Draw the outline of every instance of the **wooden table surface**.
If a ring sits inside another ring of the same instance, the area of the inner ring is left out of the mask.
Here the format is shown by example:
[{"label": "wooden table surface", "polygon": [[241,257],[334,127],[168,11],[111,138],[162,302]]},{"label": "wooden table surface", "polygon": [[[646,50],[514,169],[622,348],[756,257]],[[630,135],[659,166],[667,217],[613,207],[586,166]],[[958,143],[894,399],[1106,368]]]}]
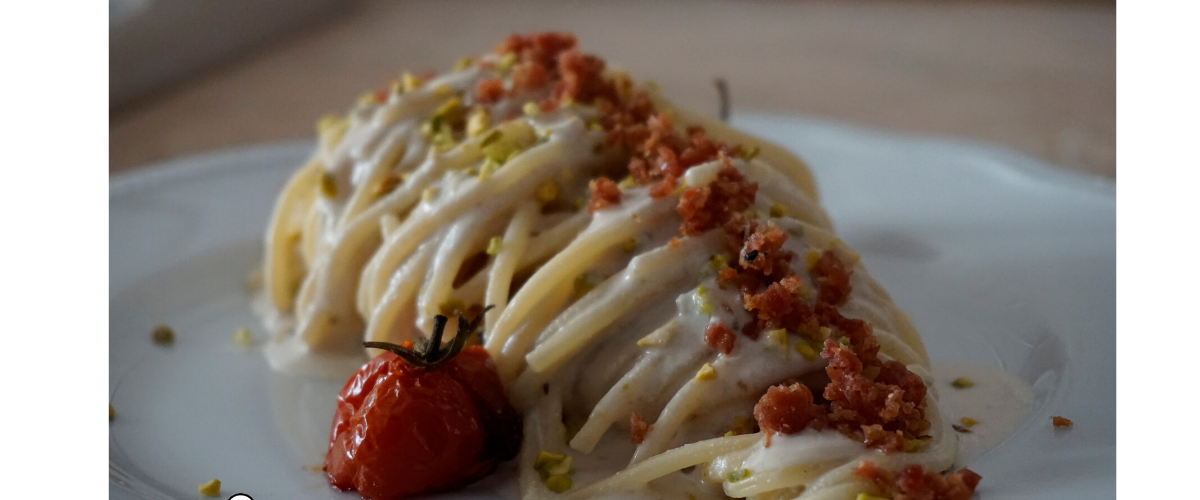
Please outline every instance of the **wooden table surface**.
[{"label": "wooden table surface", "polygon": [[402,69],[446,69],[459,57],[482,52],[510,33],[556,29],[576,33],[585,51],[598,53],[642,79],[656,80],[680,104],[716,113],[713,77],[722,76],[730,83],[734,109],[804,114],[911,133],[948,135],[1006,145],[1067,168],[1115,177],[1115,7],[1095,4],[894,2],[823,2],[753,1],[565,2],[538,0],[518,2],[414,1],[364,1],[323,22],[154,95],[110,112],[110,174],[169,158],[223,148],[312,136],[314,119],[325,113],[344,110],[362,90],[374,87]]}]

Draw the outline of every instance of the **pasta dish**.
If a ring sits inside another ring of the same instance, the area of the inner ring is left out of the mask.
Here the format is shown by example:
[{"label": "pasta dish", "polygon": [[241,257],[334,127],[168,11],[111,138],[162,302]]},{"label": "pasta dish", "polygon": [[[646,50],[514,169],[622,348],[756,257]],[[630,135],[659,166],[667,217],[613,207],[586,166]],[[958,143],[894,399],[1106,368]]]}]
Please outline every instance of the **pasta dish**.
[{"label": "pasta dish", "polygon": [[[447,489],[485,475],[508,457],[499,451],[456,479],[430,479],[429,487],[387,490],[357,461],[367,405],[383,400],[355,398],[383,379],[387,362],[412,380],[445,371],[470,390],[464,400],[489,403],[462,415],[482,415],[483,449],[498,450],[510,439],[522,498],[967,499],[980,477],[967,469],[953,470],[957,439],[940,410],[921,336],[885,290],[870,277],[858,255],[835,235],[806,164],[785,150],[667,101],[659,89],[580,51],[571,35],[547,33],[510,37],[489,54],[461,61],[445,74],[406,74],[362,96],[347,114],[319,121],[319,145],[281,191],[265,238],[264,291],[279,335],[268,348],[268,360],[279,371],[345,375],[359,369],[342,393],[325,468],[332,485],[378,499]],[[502,397],[495,399],[438,363],[457,355],[454,370],[485,368]],[[413,462],[414,471],[454,468]]]}]

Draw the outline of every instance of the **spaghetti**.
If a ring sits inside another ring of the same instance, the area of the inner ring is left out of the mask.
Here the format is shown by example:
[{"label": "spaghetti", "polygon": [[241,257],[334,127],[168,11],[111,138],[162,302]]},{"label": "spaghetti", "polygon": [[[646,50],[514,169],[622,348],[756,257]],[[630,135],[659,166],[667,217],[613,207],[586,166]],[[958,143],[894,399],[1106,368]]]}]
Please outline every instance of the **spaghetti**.
[{"label": "spaghetti", "polygon": [[[316,153],[283,187],[265,238],[264,293],[279,333],[267,353],[276,370],[343,373],[363,363],[362,341],[401,343],[427,335],[437,314],[485,312],[483,342],[525,424],[519,477],[523,498],[631,496],[668,492],[674,497],[839,499],[890,492],[879,476],[856,473],[865,462],[882,472],[917,464],[930,472],[947,470],[955,460],[956,438],[940,415],[923,343],[905,315],[864,269],[856,254],[835,237],[805,164],[780,148],[673,105],[651,84],[638,85],[597,58],[580,53],[570,35],[512,36],[494,52],[430,79],[406,75],[380,90],[364,94],[347,116],[322,119]],[[572,483],[547,486],[545,456],[570,457]]]}]

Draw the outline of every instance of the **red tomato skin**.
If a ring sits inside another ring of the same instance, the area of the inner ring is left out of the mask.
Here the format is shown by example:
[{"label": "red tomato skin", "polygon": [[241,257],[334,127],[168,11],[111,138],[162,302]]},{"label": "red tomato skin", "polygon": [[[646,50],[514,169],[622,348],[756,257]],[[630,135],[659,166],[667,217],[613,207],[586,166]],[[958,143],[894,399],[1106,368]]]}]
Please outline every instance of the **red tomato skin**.
[{"label": "red tomato skin", "polygon": [[485,350],[472,346],[433,370],[414,368],[390,352],[380,355],[363,366],[347,383],[339,394],[325,465],[326,474],[332,486],[340,490],[356,489],[364,497],[374,500],[389,500],[466,485],[490,473],[500,461],[513,457],[519,447],[521,433],[520,418],[505,399],[502,385]]}]

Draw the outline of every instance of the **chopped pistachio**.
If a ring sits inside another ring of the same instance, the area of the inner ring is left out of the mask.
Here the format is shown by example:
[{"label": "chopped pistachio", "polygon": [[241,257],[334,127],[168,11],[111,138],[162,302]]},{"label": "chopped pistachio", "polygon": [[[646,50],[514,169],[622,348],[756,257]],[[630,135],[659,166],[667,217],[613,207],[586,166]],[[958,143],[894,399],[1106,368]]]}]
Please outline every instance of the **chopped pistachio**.
[{"label": "chopped pistachio", "polygon": [[422,200],[425,202],[431,202],[437,197],[439,192],[438,187],[430,187],[423,190],[422,195]]},{"label": "chopped pistachio", "polygon": [[401,78],[402,87],[406,92],[414,90],[419,87],[421,83],[420,79],[408,72],[404,72]]},{"label": "chopped pistachio", "polygon": [[809,300],[811,297],[811,289],[802,280],[797,282],[797,286],[796,288],[795,295],[804,300]]},{"label": "chopped pistachio", "polygon": [[433,137],[431,141],[437,148],[439,152],[444,152],[450,150],[457,144],[450,129],[446,127],[442,127]]},{"label": "chopped pistachio", "polygon": [[[491,125],[489,112],[484,108],[478,108],[469,116],[467,124],[467,133],[469,137],[475,137],[485,132]],[[495,131],[499,134],[499,129]]]},{"label": "chopped pistachio", "polygon": [[700,381],[706,381],[714,379],[717,377],[717,373],[710,363],[705,363],[700,369],[695,376],[693,380]]},{"label": "chopped pistachio", "polygon": [[805,258],[806,262],[806,269],[810,271],[814,268],[819,260],[821,255],[818,251],[814,249],[810,249],[806,254]]},{"label": "chopped pistachio", "polygon": [[961,417],[960,421],[962,425],[968,427],[972,427],[980,422],[976,421],[978,420],[968,417]]},{"label": "chopped pistachio", "polygon": [[837,339],[837,343],[842,347],[846,347],[850,345],[852,340],[848,337],[843,336]]},{"label": "chopped pistachio", "polygon": [[462,71],[470,67],[473,63],[472,57],[463,57],[457,61],[453,68],[453,71]]},{"label": "chopped pistachio", "polygon": [[449,96],[454,94],[455,92],[454,88],[449,85],[445,83],[441,83],[436,85],[433,90],[436,95],[441,96]]},{"label": "chopped pistachio", "polygon": [[324,132],[332,127],[336,126],[341,120],[341,118],[332,114],[326,114],[317,121],[315,125],[316,130],[319,134]]},{"label": "chopped pistachio", "polygon": [[636,186],[636,182],[632,176],[626,176],[618,183],[618,187],[623,190],[627,190],[632,188]]},{"label": "chopped pistachio", "polygon": [[931,437],[921,437],[914,439],[904,439],[903,447],[903,451],[907,453],[913,453],[918,452],[928,446],[932,439]]},{"label": "chopped pistachio", "polygon": [[685,183],[679,183],[670,193],[671,196],[679,196],[689,189],[689,186]]},{"label": "chopped pistachio", "polygon": [[464,110],[461,99],[457,97],[452,97],[436,109],[433,115],[435,119],[440,117],[440,123],[434,125],[442,123],[453,125],[461,122],[464,115]]},{"label": "chopped pistachio", "polygon": [[633,252],[637,247],[638,243],[636,238],[631,237],[625,241],[622,245],[623,250],[627,252]]},{"label": "chopped pistachio", "polygon": [[873,496],[863,492],[858,494],[855,500],[887,500],[886,498]]},{"label": "chopped pistachio", "polygon": [[494,144],[498,141],[503,137],[503,133],[498,129],[491,129],[481,139],[479,144],[481,148],[486,148]]},{"label": "chopped pistachio", "polygon": [[784,355],[785,359],[790,359],[789,341],[787,335],[787,329],[776,329],[768,332],[767,334],[769,339],[773,341],[777,344]]},{"label": "chopped pistachio", "polygon": [[430,120],[423,123],[419,129],[421,137],[429,140],[440,128],[440,118],[435,117]]},{"label": "chopped pistachio", "polygon": [[741,151],[743,152],[739,155],[744,161],[749,161],[756,157],[760,153],[760,148],[757,146],[751,146]]},{"label": "chopped pistachio", "polygon": [[323,172],[320,181],[320,190],[323,196],[327,198],[333,198],[337,196],[338,188],[335,177],[330,172]]},{"label": "chopped pistachio", "polygon": [[550,452],[542,450],[537,455],[533,466],[535,470],[541,471],[554,464],[560,463],[568,458],[566,454]]},{"label": "chopped pistachio", "polygon": [[727,478],[729,482],[737,482],[745,479],[751,476],[751,471],[748,469],[743,468],[743,469],[732,471],[727,474]]},{"label": "chopped pistachio", "polygon": [[154,343],[161,345],[169,345],[173,344],[175,340],[175,336],[172,328],[164,324],[155,327],[152,333],[152,339]]},{"label": "chopped pistachio", "polygon": [[710,267],[714,270],[720,270],[728,266],[728,261],[727,257],[723,254],[719,254],[713,256],[710,260]]},{"label": "chopped pistachio", "polygon": [[499,169],[501,165],[493,159],[487,158],[480,168],[478,178],[482,180],[486,179],[497,170]]},{"label": "chopped pistachio", "polygon": [[557,493],[562,493],[572,488],[573,484],[571,478],[565,475],[559,474],[555,474],[546,478],[545,483],[548,489]]},{"label": "chopped pistachio", "polygon": [[490,239],[486,250],[486,254],[490,256],[494,256],[498,254],[502,248],[503,241],[501,237],[495,236]]},{"label": "chopped pistachio", "polygon": [[800,342],[795,344],[794,348],[806,361],[812,361],[817,360],[818,354],[812,346],[806,342]]},{"label": "chopped pistachio", "polygon": [[782,345],[787,346],[788,342],[786,329],[777,329],[767,332],[768,338],[777,343]]},{"label": "chopped pistachio", "polygon": [[593,119],[588,122],[588,129],[594,131],[603,131],[604,129],[603,125],[597,120]]},{"label": "chopped pistachio", "polygon": [[827,339],[831,336],[832,332],[831,328],[827,327],[820,327],[818,330],[821,340]]},{"label": "chopped pistachio", "polygon": [[251,345],[253,342],[253,336],[250,330],[244,327],[237,329],[233,335],[232,340],[234,344],[245,347]]},{"label": "chopped pistachio", "polygon": [[574,293],[576,297],[582,297],[592,290],[596,286],[590,280],[586,272],[577,276],[574,281]]},{"label": "chopped pistachio", "polygon": [[533,468],[537,471],[544,477],[552,475],[563,475],[574,472],[571,468],[571,457],[565,454],[545,451],[540,451],[536,457]]},{"label": "chopped pistachio", "polygon": [[523,113],[528,116],[532,117],[537,116],[541,113],[541,107],[535,102],[530,101],[524,104],[522,108]]},{"label": "chopped pistachio", "polygon": [[359,95],[356,102],[360,105],[372,104],[373,103],[378,102],[376,92],[372,91],[365,91]]},{"label": "chopped pistachio", "polygon": [[510,140],[495,140],[484,146],[482,146],[482,150],[485,156],[501,164],[503,164],[520,153],[524,149],[516,139]]},{"label": "chopped pistachio", "polygon": [[496,70],[502,74],[508,72],[516,62],[517,56],[516,52],[510,52],[503,55],[500,60],[496,65]]},{"label": "chopped pistachio", "polygon": [[952,381],[951,385],[957,388],[962,389],[973,387],[975,384],[971,379],[964,377],[960,377]]},{"label": "chopped pistachio", "polygon": [[770,216],[776,218],[785,216],[787,213],[786,207],[785,207],[780,203],[775,203],[770,207],[769,212]]},{"label": "chopped pistachio", "polygon": [[700,301],[700,306],[699,308],[701,312],[710,316],[714,313],[714,307],[708,294],[707,288],[703,286],[699,286],[696,291],[697,296]]},{"label": "chopped pistachio", "polygon": [[554,181],[548,181],[539,186],[536,192],[536,197],[540,202],[545,203],[552,201],[557,197],[559,189],[557,185]]},{"label": "chopped pistachio", "polygon": [[219,496],[220,492],[221,482],[217,479],[213,479],[198,486],[198,491],[201,495],[208,496]]}]

